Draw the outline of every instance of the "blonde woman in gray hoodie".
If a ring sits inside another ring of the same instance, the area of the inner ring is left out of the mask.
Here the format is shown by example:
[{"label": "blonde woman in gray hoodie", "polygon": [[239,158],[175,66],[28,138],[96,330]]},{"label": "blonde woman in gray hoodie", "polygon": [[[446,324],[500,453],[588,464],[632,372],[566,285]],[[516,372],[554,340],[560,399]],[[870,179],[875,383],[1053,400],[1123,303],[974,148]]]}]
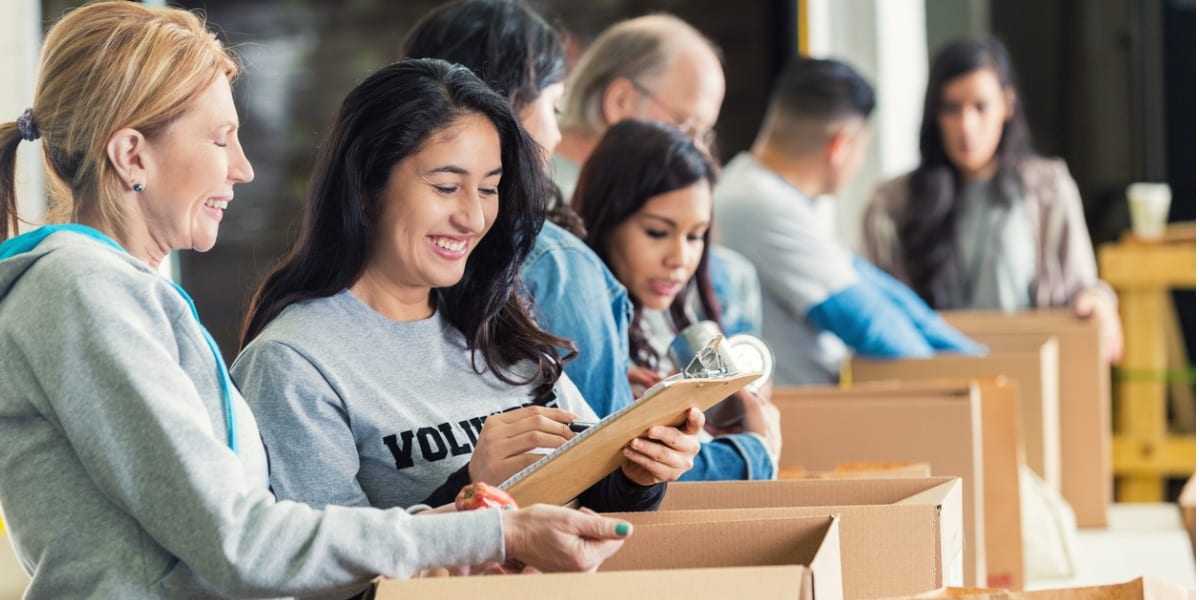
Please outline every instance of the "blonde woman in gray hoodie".
[{"label": "blonde woman in gray hoodie", "polygon": [[[237,139],[238,120],[229,86],[238,64],[192,12],[105,1],[69,12],[47,32],[33,106],[14,122],[0,124],[0,384],[0,505],[19,560],[32,579],[25,598],[255,597],[359,593],[377,575],[403,577],[429,567],[484,564],[514,558],[544,570],[588,570],[619,548],[629,524],[552,506],[413,516],[408,510],[332,507],[319,511],[301,503],[276,501],[268,487],[267,459],[254,418],[230,380],[216,345],[199,322],[188,294],[154,270],[171,249],[212,249],[235,185],[251,181],[254,175]],[[15,237],[17,218],[13,176],[17,146],[40,138],[60,224]]]}]

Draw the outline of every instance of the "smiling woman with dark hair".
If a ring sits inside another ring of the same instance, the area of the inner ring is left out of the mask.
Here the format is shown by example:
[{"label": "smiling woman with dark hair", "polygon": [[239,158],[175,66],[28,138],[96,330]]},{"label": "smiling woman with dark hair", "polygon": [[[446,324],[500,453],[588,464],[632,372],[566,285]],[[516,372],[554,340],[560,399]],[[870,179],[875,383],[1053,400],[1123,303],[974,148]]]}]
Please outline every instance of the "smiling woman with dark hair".
[{"label": "smiling woman with dark hair", "polygon": [[[562,138],[557,123],[557,105],[563,94],[567,68],[565,51],[557,31],[524,3],[511,0],[460,0],[447,3],[427,13],[411,30],[401,46],[401,55],[416,58],[437,58],[468,67],[495,91],[506,97],[533,139],[541,145],[547,158]],[[557,186],[553,186],[548,204],[547,219],[579,237],[584,235],[580,219],[561,198]],[[573,369],[578,380],[583,373],[581,369]]]},{"label": "smiling woman with dark hair", "polygon": [[[282,497],[317,505],[381,506],[446,505],[465,484],[480,481],[497,485],[538,458],[531,450],[558,447],[574,436],[568,423],[597,418],[563,372],[559,350],[569,343],[538,329],[515,282],[540,228],[548,185],[538,150],[504,100],[463,67],[432,59],[407,59],[380,70],[351,91],[340,108],[316,162],[300,240],[293,251],[262,284],[247,319],[243,350],[232,370],[254,411],[271,452],[273,489]],[[676,477],[696,449],[677,450],[657,445],[646,453],[629,449],[629,462],[580,496],[582,505],[598,510],[642,510],[657,507],[667,478]]]},{"label": "smiling woman with dark hair", "polygon": [[[551,217],[537,237],[534,248],[523,265],[522,280],[537,306],[533,310],[545,330],[572,341],[580,354],[564,368],[592,408],[603,417],[634,401],[628,377],[630,314],[629,294],[601,259],[577,237],[584,235],[581,227],[574,227],[575,236],[554,224],[569,214],[571,223],[580,219],[557,194]],[[529,134],[549,155],[561,140],[554,107],[562,95],[566,55],[555,31],[524,3],[507,0],[461,0],[444,4],[423,17],[406,38],[401,50],[408,56],[431,57],[456,62],[473,70],[499,93],[508,98]],[[684,479],[708,479],[771,478],[774,472],[766,449],[759,443],[737,436],[703,444]],[[682,430],[698,434],[700,425],[687,424]],[[679,430],[664,432],[674,439]]]}]

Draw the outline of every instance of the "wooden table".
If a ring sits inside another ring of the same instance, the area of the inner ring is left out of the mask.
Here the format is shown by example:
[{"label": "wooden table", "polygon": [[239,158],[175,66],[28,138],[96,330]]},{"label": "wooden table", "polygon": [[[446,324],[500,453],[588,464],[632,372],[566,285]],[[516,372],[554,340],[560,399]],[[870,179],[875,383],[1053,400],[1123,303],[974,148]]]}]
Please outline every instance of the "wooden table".
[{"label": "wooden table", "polygon": [[1185,478],[1195,472],[1195,435],[1172,435],[1168,432],[1166,399],[1170,370],[1171,338],[1178,337],[1178,327],[1169,293],[1170,289],[1195,288],[1196,272],[1195,223],[1171,224],[1161,240],[1148,241],[1126,234],[1119,242],[1102,246],[1099,252],[1100,276],[1115,289],[1119,297],[1119,309],[1125,340],[1125,355],[1118,368],[1117,402],[1113,446],[1113,470],[1117,480],[1116,494],[1118,502],[1163,502],[1164,479],[1173,476]]}]

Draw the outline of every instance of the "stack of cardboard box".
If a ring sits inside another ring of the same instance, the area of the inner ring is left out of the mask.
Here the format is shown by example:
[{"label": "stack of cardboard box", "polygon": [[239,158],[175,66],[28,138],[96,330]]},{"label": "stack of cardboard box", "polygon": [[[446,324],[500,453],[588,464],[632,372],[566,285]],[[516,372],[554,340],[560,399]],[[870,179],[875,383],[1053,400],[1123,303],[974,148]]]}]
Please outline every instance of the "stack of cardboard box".
[{"label": "stack of cardboard box", "polygon": [[658,514],[644,514],[641,519],[653,521],[700,517],[745,520],[770,520],[782,515],[839,515],[843,587],[846,598],[874,598],[918,592],[947,585],[961,585],[963,544],[962,525],[962,481],[956,477],[927,478],[812,480],[670,484]]},{"label": "stack of cardboard box", "polygon": [[[1140,598],[1163,594],[1163,587],[1139,580],[1119,586],[1047,592],[1019,592],[1025,585],[1019,472],[1026,462],[1071,503],[1081,526],[1104,526],[1111,497],[1111,445],[1108,371],[1099,352],[1099,326],[1060,310],[1012,316],[995,313],[947,313],[949,322],[990,347],[987,357],[944,356],[922,361],[854,361],[850,368],[852,383],[839,387],[776,388],[772,399],[780,410],[784,440],[780,482],[671,483],[659,512],[614,515],[634,523],[634,534],[598,573],[384,582],[378,598],[491,596],[497,598],[555,596],[589,599],[687,597],[693,599],[740,597],[805,599],[943,597],[1069,599],[1089,597]],[[876,465],[855,473],[832,473],[849,462]]]},{"label": "stack of cardboard box", "polygon": [[800,464],[823,470],[845,461],[901,461],[930,463],[935,475],[960,477],[963,481],[964,556],[964,585],[1019,587],[1024,585],[1020,505],[1017,481],[1021,464],[1020,412],[1014,383],[1004,378],[983,378],[976,380],[940,380],[862,384],[844,388],[778,388],[774,394],[785,432],[781,468]]},{"label": "stack of cardboard box", "polygon": [[634,522],[635,534],[594,574],[529,575],[441,578],[383,582],[375,596],[379,600],[418,598],[560,598],[614,600],[678,598],[709,599],[745,597],[796,600],[838,600],[843,598],[838,518],[830,515],[814,516],[781,513],[764,518],[741,519],[730,511],[682,511],[675,513],[643,513],[619,515]]},{"label": "stack of cardboard box", "polygon": [[1033,349],[1042,340],[1052,336],[1058,343],[1058,420],[1062,495],[1072,507],[1079,527],[1103,527],[1107,525],[1108,508],[1113,500],[1111,377],[1109,367],[1102,353],[1100,326],[1096,319],[1080,319],[1068,310],[1040,310],[1013,315],[988,311],[959,311],[943,313],[948,322],[979,341],[1001,352],[1007,352]]},{"label": "stack of cardboard box", "polygon": [[990,349],[988,355],[983,357],[944,355],[931,359],[889,360],[853,359],[850,370],[853,382],[920,381],[942,378],[967,378],[1005,376],[1017,385],[1021,402],[1022,430],[1027,464],[1055,490],[1061,489],[1061,457],[1059,415],[1059,348],[1057,340],[1051,337],[1043,337],[1025,347],[1004,346]]}]

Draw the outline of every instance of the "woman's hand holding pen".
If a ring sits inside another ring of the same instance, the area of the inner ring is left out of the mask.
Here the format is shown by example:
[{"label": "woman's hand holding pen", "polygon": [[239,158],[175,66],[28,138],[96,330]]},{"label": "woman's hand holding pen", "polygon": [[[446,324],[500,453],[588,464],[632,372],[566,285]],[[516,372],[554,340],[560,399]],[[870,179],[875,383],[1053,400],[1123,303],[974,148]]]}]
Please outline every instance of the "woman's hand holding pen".
[{"label": "woman's hand holding pen", "polygon": [[539,448],[557,448],[576,436],[569,424],[577,418],[574,414],[562,409],[537,406],[529,406],[522,408],[489,416],[485,422],[469,464],[469,473],[472,481],[480,481],[493,485],[499,485],[508,478],[541,458],[540,454],[529,454],[533,450]]},{"label": "woman's hand holding pen", "polygon": [[684,473],[692,468],[694,458],[699,451],[700,445],[697,435],[704,427],[704,413],[693,407],[688,410],[685,422],[678,427],[656,426],[649,429],[644,436],[636,438],[625,448],[624,454],[628,461],[622,468],[626,476],[635,483],[646,486],[664,482],[675,481]]}]

